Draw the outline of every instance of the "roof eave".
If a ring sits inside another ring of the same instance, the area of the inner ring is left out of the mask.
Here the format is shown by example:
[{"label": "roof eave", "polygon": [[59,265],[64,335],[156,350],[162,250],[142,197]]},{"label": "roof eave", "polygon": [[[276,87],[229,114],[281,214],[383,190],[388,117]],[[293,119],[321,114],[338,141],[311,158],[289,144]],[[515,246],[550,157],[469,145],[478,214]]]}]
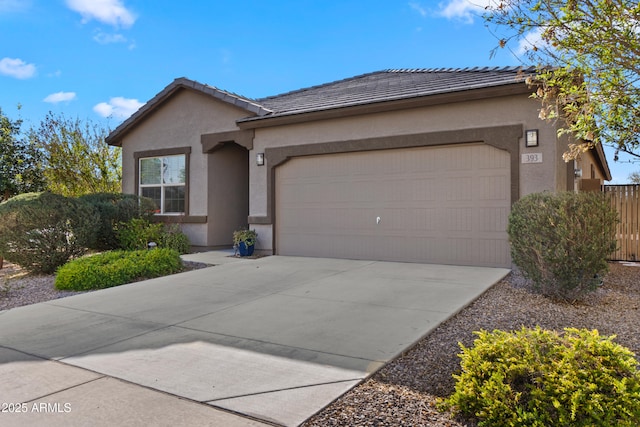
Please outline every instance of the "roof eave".
[{"label": "roof eave", "polygon": [[594,148],[596,155],[598,159],[603,172],[604,172],[606,182],[612,180],[612,176],[604,150],[601,144],[596,144]]},{"label": "roof eave", "polygon": [[364,102],[360,104],[343,106],[330,107],[312,110],[244,118],[236,121],[237,126],[243,129],[253,129],[312,121],[383,112],[459,102],[492,98],[504,96],[523,94],[529,94],[533,91],[524,83],[520,81],[513,83],[497,86],[468,89],[452,92],[445,92],[399,99],[374,102]]}]

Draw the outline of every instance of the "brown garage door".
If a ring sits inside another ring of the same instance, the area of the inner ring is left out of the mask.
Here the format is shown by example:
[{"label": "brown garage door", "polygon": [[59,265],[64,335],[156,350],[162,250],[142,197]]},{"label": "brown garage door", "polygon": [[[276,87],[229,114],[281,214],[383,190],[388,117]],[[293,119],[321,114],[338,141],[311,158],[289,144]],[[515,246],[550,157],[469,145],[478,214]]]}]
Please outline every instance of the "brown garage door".
[{"label": "brown garage door", "polygon": [[276,253],[285,255],[506,267],[511,266],[506,228],[510,205],[510,169],[508,152],[483,144],[464,145],[385,150],[293,158],[276,169]]}]

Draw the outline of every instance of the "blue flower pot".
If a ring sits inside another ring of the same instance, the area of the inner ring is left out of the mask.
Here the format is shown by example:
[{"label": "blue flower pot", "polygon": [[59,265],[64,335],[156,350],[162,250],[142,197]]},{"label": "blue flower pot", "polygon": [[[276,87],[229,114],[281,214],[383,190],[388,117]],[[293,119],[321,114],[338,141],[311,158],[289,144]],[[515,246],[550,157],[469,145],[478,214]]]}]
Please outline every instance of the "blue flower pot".
[{"label": "blue flower pot", "polygon": [[250,256],[253,254],[254,250],[254,245],[247,246],[245,242],[239,242],[238,247],[238,249],[240,256]]}]

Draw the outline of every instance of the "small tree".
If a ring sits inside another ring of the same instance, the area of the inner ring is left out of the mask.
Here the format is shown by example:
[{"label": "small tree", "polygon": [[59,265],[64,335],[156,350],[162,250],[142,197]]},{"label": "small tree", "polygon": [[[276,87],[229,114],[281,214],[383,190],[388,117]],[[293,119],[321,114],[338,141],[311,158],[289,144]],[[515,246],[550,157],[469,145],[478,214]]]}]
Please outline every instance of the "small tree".
[{"label": "small tree", "polygon": [[569,133],[576,137],[577,142],[569,147],[566,158],[573,158],[596,143],[605,143],[633,156],[640,157],[640,84],[640,4],[634,0],[491,0],[486,8],[485,20],[491,25],[495,25],[500,47],[506,47],[522,56],[523,62],[538,66],[540,72],[531,81],[536,87],[535,97],[542,101],[541,117],[561,121],[561,133]]},{"label": "small tree", "polygon": [[514,203],[509,219],[508,230],[513,261],[522,271],[525,276],[533,282],[535,289],[548,296],[569,301],[575,300],[596,289],[600,281],[599,276],[608,270],[607,257],[616,249],[615,226],[619,216],[604,195],[597,193],[565,193],[537,193],[526,196]]},{"label": "small tree", "polygon": [[41,153],[32,145],[20,139],[21,120],[11,120],[0,111],[0,202],[20,193],[44,190],[45,181],[41,167]]},{"label": "small tree", "polygon": [[122,175],[121,168],[120,149],[107,145],[105,139],[109,131],[89,121],[83,123],[78,119],[73,120],[66,118],[63,114],[57,116],[50,112],[42,122],[37,130],[32,128],[29,134],[32,144],[41,148],[44,156],[44,174],[47,180],[47,187],[50,191],[69,197],[76,197],[86,194],[105,192],[111,193],[120,191]]}]

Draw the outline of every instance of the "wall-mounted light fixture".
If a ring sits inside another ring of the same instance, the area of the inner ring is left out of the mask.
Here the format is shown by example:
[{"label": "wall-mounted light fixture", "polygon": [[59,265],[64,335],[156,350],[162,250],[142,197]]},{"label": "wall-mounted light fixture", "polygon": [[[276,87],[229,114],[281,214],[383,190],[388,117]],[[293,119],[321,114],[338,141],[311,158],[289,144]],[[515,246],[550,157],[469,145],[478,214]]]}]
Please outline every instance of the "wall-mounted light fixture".
[{"label": "wall-mounted light fixture", "polygon": [[539,145],[538,140],[538,130],[536,129],[532,129],[530,130],[526,130],[526,136],[525,141],[526,147],[535,147]]},{"label": "wall-mounted light fixture", "polygon": [[576,168],[575,170],[574,168],[574,177],[577,178],[581,178],[582,176],[582,169],[580,169]]},{"label": "wall-mounted light fixture", "polygon": [[265,163],[264,153],[257,153],[256,156],[256,162],[257,166],[263,166]]}]

